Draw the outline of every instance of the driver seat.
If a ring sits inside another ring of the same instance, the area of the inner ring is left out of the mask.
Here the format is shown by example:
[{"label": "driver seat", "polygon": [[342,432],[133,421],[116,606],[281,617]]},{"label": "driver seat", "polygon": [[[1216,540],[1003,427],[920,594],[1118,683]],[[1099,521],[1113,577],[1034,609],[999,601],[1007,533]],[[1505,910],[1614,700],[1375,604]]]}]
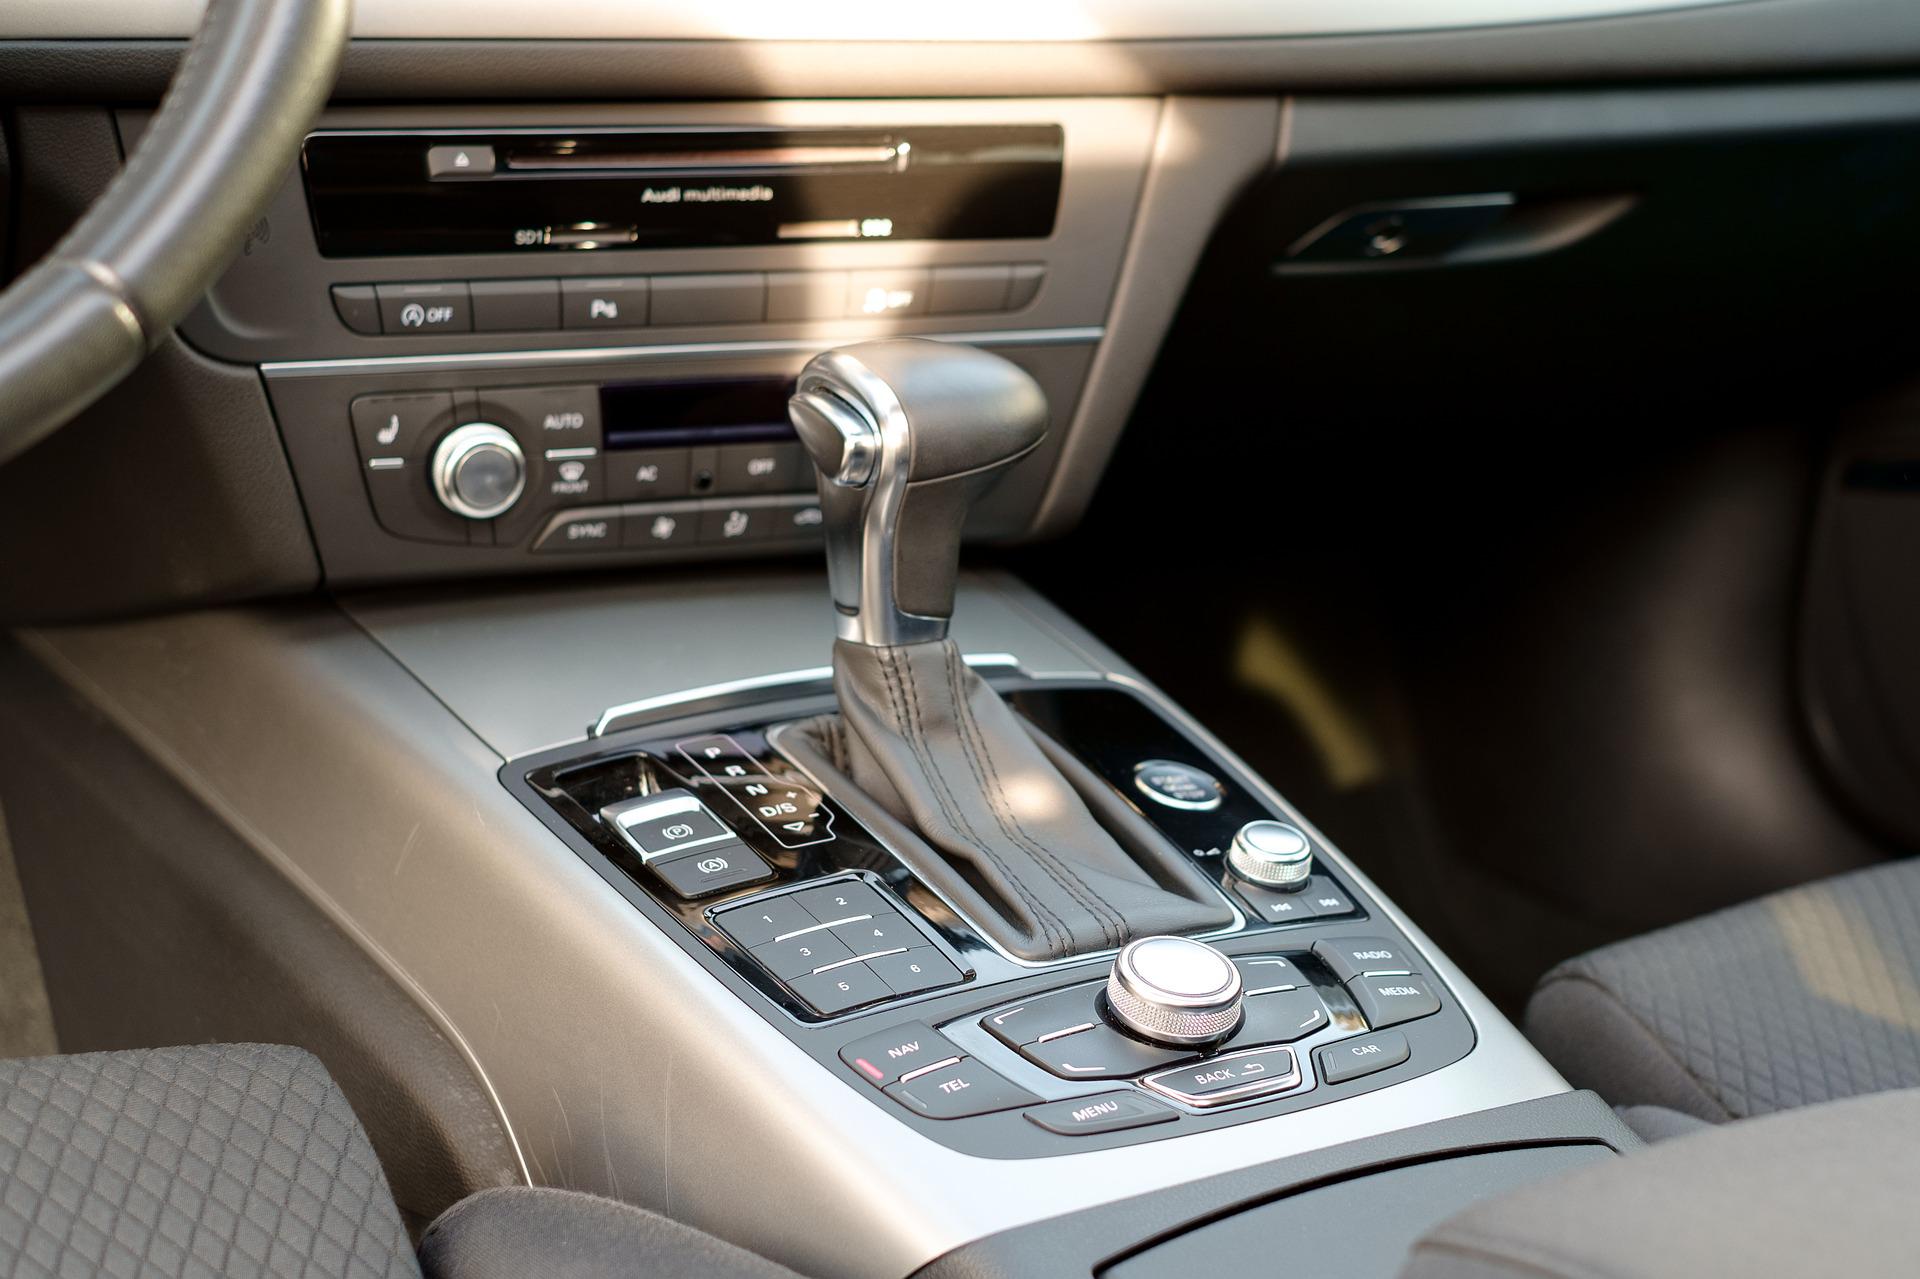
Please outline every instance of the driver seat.
[{"label": "driver seat", "polygon": [[489,1190],[456,1204],[427,1229],[417,1257],[370,1140],[340,1089],[313,1055],[292,1047],[245,1043],[97,1053],[0,1062],[0,1279],[181,1279],[239,1275],[277,1279],[596,1279],[623,1274],[658,1279],[799,1279],[783,1267],[643,1209],[577,1192],[526,1188]]}]

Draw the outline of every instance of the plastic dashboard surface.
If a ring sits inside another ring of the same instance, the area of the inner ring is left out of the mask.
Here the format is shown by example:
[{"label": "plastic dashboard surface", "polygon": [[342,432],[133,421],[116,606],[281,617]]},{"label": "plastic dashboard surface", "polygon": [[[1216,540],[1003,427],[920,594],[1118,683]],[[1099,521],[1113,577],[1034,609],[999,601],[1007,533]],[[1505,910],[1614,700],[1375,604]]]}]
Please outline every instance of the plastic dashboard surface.
[{"label": "plastic dashboard surface", "polygon": [[[767,728],[832,710],[830,696],[803,696],[646,726],[510,762],[500,774],[508,788],[632,904],[831,1073],[906,1124],[964,1153],[1003,1158],[1036,1157],[1172,1137],[1331,1102],[1414,1078],[1462,1059],[1474,1045],[1473,1027],[1445,984],[1413,974],[1436,1008],[1401,1021],[1372,1021],[1325,958],[1330,940],[1364,937],[1394,951],[1412,948],[1368,900],[1323,868],[1308,893],[1326,914],[1270,924],[1272,893],[1236,890],[1219,852],[1239,824],[1274,814],[1232,770],[1130,691],[1106,682],[994,679],[1017,708],[1069,747],[1221,885],[1241,922],[1208,939],[1248,968],[1248,1018],[1229,1039],[1202,1052],[1165,1052],[1100,1027],[1100,1035],[1049,1039],[1054,1048],[1100,1042],[1123,1063],[1087,1066],[1082,1051],[1063,1055],[1010,1032],[1006,1018],[1048,994],[1096,1005],[1111,954],[1033,966],[1001,953],[856,821],[767,745]],[[1221,804],[1204,812],[1147,802],[1132,780],[1144,759],[1171,760],[1203,769],[1221,781]],[[1228,1072],[1297,1069],[1300,1079],[1277,1091],[1188,1102],[1155,1077],[1198,1071],[1217,1089]],[[1346,1043],[1371,1052],[1376,1034],[1406,1058],[1330,1081],[1324,1049]],[[873,1065],[890,1042],[926,1048],[898,1071]],[[988,1098],[989,1111],[935,1118],[955,1097]],[[673,828],[696,848],[651,853]],[[638,814],[634,831],[620,831],[621,814]],[[763,820],[750,806],[765,802],[774,810]]]}]

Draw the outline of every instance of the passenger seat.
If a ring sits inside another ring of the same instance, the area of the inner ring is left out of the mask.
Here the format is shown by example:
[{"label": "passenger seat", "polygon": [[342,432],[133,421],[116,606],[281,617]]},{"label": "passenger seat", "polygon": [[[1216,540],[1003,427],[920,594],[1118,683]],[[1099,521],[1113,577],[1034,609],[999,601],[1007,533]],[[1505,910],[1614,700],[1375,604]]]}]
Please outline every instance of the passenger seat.
[{"label": "passenger seat", "polygon": [[1610,946],[1561,964],[1541,979],[1523,1021],[1527,1035],[1576,1087],[1590,1088],[1615,1105],[1642,1135],[1656,1140],[1691,1128],[1870,1093],[1920,1086],[1920,861],[1911,859],[1819,881]]}]

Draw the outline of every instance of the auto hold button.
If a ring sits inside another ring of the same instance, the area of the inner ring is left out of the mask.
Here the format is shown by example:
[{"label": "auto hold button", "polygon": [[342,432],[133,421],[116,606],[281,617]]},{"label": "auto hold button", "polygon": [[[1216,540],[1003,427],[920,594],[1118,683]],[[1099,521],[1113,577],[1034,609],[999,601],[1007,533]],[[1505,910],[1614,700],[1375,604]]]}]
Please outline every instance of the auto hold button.
[{"label": "auto hold button", "polygon": [[745,844],[729,843],[691,850],[647,862],[648,867],[681,897],[692,899],[707,896],[731,887],[758,882],[772,877],[774,871]]},{"label": "auto hold button", "polygon": [[1149,1076],[1143,1082],[1147,1087],[1190,1105],[1207,1107],[1294,1088],[1303,1082],[1299,1066],[1291,1048],[1275,1047],[1252,1050]]}]

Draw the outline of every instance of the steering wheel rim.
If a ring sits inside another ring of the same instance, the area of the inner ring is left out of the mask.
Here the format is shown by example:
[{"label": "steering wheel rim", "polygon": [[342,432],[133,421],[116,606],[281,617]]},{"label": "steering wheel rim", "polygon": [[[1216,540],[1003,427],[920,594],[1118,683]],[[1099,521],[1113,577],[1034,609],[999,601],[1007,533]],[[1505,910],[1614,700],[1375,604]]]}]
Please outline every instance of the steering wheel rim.
[{"label": "steering wheel rim", "polygon": [[351,27],[351,0],[213,0],[154,118],[121,173],[49,254],[0,293],[0,465],[20,454],[63,425],[131,372],[193,306],[237,252],[242,235],[268,205],[332,87]]}]

